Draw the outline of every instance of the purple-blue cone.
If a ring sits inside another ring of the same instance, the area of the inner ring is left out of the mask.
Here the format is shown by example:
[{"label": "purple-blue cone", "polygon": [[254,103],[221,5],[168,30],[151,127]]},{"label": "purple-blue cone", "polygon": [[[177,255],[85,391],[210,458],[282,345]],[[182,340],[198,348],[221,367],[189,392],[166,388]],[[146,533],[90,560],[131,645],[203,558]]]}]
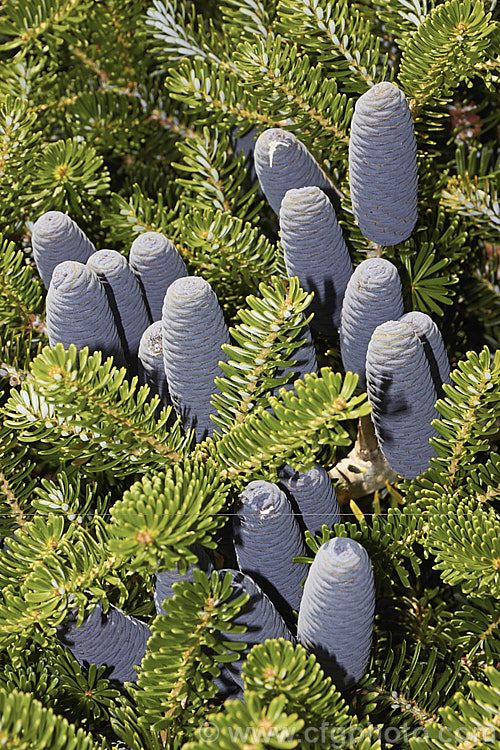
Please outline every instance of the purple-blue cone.
[{"label": "purple-blue cone", "polygon": [[336,537],[331,539],[320,547],[310,568],[299,611],[297,636],[300,643],[310,652],[314,653],[325,671],[340,689],[350,688],[360,680],[366,670],[369,659],[372,638],[375,601],[373,574],[369,557],[364,547],[352,539]]},{"label": "purple-blue cone", "polygon": [[46,288],[49,288],[53,271],[58,264],[67,260],[77,261],[81,263],[86,263],[87,259],[95,250],[94,246],[74,220],[62,212],[56,211],[48,211],[38,218],[33,226],[32,237],[33,256],[40,275]]},{"label": "purple-blue cone", "polygon": [[451,383],[450,372],[450,366],[442,335],[438,327],[429,315],[419,311],[412,311],[402,316],[401,321],[409,324],[415,332],[423,345],[430,368],[432,377],[436,390],[436,400],[441,397],[443,383]]},{"label": "purple-blue cone", "polygon": [[292,133],[278,128],[272,128],[261,133],[256,142],[254,152],[254,163],[259,182],[266,197],[274,212],[279,215],[281,203],[288,189],[310,186],[316,186],[328,192],[332,190],[332,184],[303,143],[296,138]]},{"label": "purple-blue cone", "polygon": [[436,455],[428,440],[437,435],[430,422],[439,416],[435,409],[436,393],[424,347],[410,324],[400,321],[387,321],[376,328],[369,344],[366,361],[367,392],[372,408],[372,419],[380,448],[391,468],[396,472],[409,479],[415,478],[429,468],[429,460]]},{"label": "purple-blue cone", "polygon": [[129,353],[132,360],[136,358],[142,334],[149,324],[149,317],[143,297],[141,287],[138,280],[126,258],[116,251],[109,249],[102,249],[91,255],[87,261],[87,266],[97,274],[104,286],[114,316],[118,331],[121,335],[124,350]]},{"label": "purple-blue cone", "polygon": [[49,342],[52,347],[61,342],[66,349],[73,343],[79,351],[88,345],[91,352],[101,350],[105,356],[113,355],[118,366],[125,364],[125,360],[122,345],[106,293],[97,275],[87,265],[74,261],[66,261],[55,267],[46,300],[46,317]]},{"label": "purple-blue cone", "polygon": [[331,337],[336,335],[339,324],[343,297],[350,277],[353,271],[351,259],[332,205],[325,193],[320,188],[308,186],[298,189],[288,190],[283,198],[279,215],[281,240],[288,277],[298,276],[302,289],[308,292],[314,291],[314,297],[308,311],[315,313],[310,326]]},{"label": "purple-blue cone", "polygon": [[[249,595],[249,600],[231,622],[235,625],[244,625],[247,629],[245,633],[222,633],[224,640],[247,643],[247,647],[238,661],[227,664],[227,670],[237,684],[243,687],[243,680],[241,674],[241,669],[248,653],[254,645],[262,643],[267,639],[283,638],[287,640],[294,641],[293,637],[274,604],[257,583],[250,576],[238,571],[231,570],[233,577],[231,599],[235,599],[245,593]],[[223,578],[227,570],[220,570],[219,575]]]},{"label": "purple-blue cone", "polygon": [[153,394],[158,394],[162,401],[163,405],[167,406],[170,402],[167,381],[164,368],[162,337],[162,322],[161,320],[154,323],[147,328],[142,335],[140,342],[138,354],[139,366],[139,378],[142,384],[148,384]]},{"label": "purple-blue cone", "polygon": [[165,296],[162,319],[162,335],[164,366],[170,395],[176,411],[180,414],[186,429],[194,427],[197,441],[201,441],[207,434],[211,435],[215,427],[209,416],[215,412],[210,397],[219,391],[214,384],[215,377],[223,376],[218,363],[225,357],[221,348],[223,343],[229,343],[229,334],[218,300],[209,283],[200,277],[189,276],[175,280],[169,287]]},{"label": "purple-blue cone", "polygon": [[205,571],[209,576],[213,568],[210,559],[204,549],[197,544],[193,550],[198,555],[198,563],[194,564],[188,566],[186,573],[180,574],[177,569],[173,570],[169,570],[155,574],[155,580],[154,601],[157,614],[167,614],[163,606],[165,600],[169,599],[174,595],[173,584],[179,581],[194,581],[193,571],[198,568]]},{"label": "purple-blue cone", "polygon": [[379,325],[387,321],[399,318],[404,310],[400,279],[396,267],[388,260],[381,258],[368,258],[358,265],[350,279],[345,292],[342,309],[340,333],[341,354],[345,370],[359,374],[359,387],[365,388],[365,365],[367,348],[374,330]]},{"label": "purple-blue cone", "polygon": [[162,309],[166,291],[172,282],[179,278],[187,276],[187,271],[183,260],[170,240],[162,234],[157,232],[144,232],[135,239],[131,247],[129,258],[130,264],[141,282],[150,312],[150,322],[160,320],[162,316]]},{"label": "purple-blue cone", "polygon": [[408,238],[411,234],[417,219],[417,187],[418,183],[415,134],[410,110],[403,92],[391,82],[382,82],[371,87],[356,101],[351,127],[349,146],[349,176],[353,211],[363,235],[369,240],[381,245],[394,245]]},{"label": "purple-blue cone", "polygon": [[233,519],[233,538],[239,568],[254,579],[285,617],[289,617],[292,609],[298,609],[302,593],[301,583],[307,574],[308,568],[306,564],[292,562],[293,557],[305,554],[305,549],[299,524],[293,514],[293,510],[285,493],[278,485],[266,481],[256,480],[249,483],[240,496],[240,503]]},{"label": "purple-blue cone", "polygon": [[68,647],[80,664],[88,664],[107,665],[110,670],[109,678],[123,682],[134,682],[138,679],[134,666],[140,665],[146,650],[147,642],[151,634],[146,624],[136,618],[126,615],[111,604],[107,613],[103,613],[102,605],[99,601],[91,614],[87,616],[80,627],[76,627],[74,618],[70,617],[65,625],[59,630],[59,635],[64,645]]},{"label": "purple-blue cone", "polygon": [[337,501],[335,489],[327,471],[320,464],[316,464],[313,468],[306,472],[302,472],[295,470],[289,466],[285,466],[279,473],[280,482],[288,491],[296,503],[306,527],[310,531],[314,534],[320,531],[323,524],[331,528],[335,524],[340,522],[341,518],[340,509]]}]

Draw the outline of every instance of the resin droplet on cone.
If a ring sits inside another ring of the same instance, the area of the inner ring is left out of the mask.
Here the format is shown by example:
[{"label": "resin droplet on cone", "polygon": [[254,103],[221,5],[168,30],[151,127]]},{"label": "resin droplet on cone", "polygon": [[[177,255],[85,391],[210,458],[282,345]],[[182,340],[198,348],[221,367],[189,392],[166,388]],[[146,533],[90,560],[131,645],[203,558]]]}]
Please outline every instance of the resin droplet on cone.
[{"label": "resin droplet on cone", "polygon": [[158,394],[166,407],[170,402],[168,387],[164,366],[162,338],[162,321],[160,320],[149,326],[144,332],[141,338],[138,354],[139,366],[139,378],[141,383],[149,385],[153,394]]},{"label": "resin droplet on cone", "polygon": [[298,609],[302,593],[301,582],[308,573],[307,565],[292,563],[293,557],[306,553],[300,528],[286,495],[277,485],[266,481],[256,480],[249,483],[240,496],[240,504],[233,519],[233,531],[235,551],[240,569],[252,577],[275,604],[278,610],[288,617],[293,609]]},{"label": "resin droplet on cone", "polygon": [[261,133],[256,142],[254,153],[254,160],[256,172],[263,191],[273,211],[279,215],[281,203],[288,189],[310,186],[316,186],[329,193],[333,188],[332,184],[303,143],[296,138],[292,133],[278,128],[272,128]]}]

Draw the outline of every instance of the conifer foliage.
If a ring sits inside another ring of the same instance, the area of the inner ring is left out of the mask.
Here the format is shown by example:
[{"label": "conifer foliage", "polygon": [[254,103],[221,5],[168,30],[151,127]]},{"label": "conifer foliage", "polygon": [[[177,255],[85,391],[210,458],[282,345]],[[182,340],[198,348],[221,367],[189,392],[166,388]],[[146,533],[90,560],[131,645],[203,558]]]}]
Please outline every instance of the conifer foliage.
[{"label": "conifer foliage", "polygon": [[0,743],[6,747],[88,750],[245,750],[249,748],[464,750],[493,747],[498,738],[500,547],[499,519],[500,330],[498,104],[498,5],[490,0],[146,0],[6,0],[0,4]]}]

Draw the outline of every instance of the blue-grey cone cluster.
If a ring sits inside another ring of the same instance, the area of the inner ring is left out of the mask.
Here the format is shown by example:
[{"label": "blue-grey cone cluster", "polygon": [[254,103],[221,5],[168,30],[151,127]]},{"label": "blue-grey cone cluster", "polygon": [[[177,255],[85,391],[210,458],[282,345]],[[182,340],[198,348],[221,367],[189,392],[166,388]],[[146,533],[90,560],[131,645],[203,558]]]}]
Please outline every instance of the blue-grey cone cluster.
[{"label": "blue-grey cone cluster", "polygon": [[391,320],[377,327],[373,334],[367,351],[366,366],[367,392],[372,408],[372,419],[380,447],[391,468],[406,478],[414,478],[429,468],[429,459],[436,455],[428,440],[436,434],[430,422],[439,415],[434,407],[436,400],[436,393],[424,347],[412,327],[407,322]]},{"label": "blue-grey cone cluster", "polygon": [[[233,594],[231,598],[235,599],[245,593],[249,595],[249,600],[231,622],[235,625],[246,625],[246,632],[241,634],[227,633],[222,634],[225,640],[247,643],[248,648],[242,653],[242,658],[236,662],[228,663],[227,669],[237,684],[243,687],[243,680],[241,676],[241,668],[246,657],[252,646],[263,642],[267,639],[273,639],[282,638],[293,641],[293,637],[271,600],[266,595],[259,586],[250,576],[238,571],[230,570],[233,576],[232,583]],[[222,570],[219,573],[222,578],[228,570]]]},{"label": "blue-grey cone cluster", "polygon": [[334,336],[340,323],[340,315],[344,293],[353,269],[348,250],[332,204],[323,190],[314,186],[308,186],[297,189],[291,189],[287,191],[282,201],[279,215],[281,240],[286,268],[289,277],[297,276],[303,289],[308,292],[313,291],[315,296],[307,312],[315,312],[310,325],[328,336]]},{"label": "blue-grey cone cluster", "polygon": [[294,556],[304,554],[305,550],[300,528],[287,497],[283,490],[271,482],[256,480],[249,483],[241,494],[237,515],[233,517],[233,538],[239,568],[254,579],[284,615],[288,616],[291,610],[298,608],[302,594],[301,582],[307,574],[308,566],[291,562]]},{"label": "blue-grey cone cluster", "polygon": [[254,160],[256,173],[263,191],[268,201],[275,213],[279,214],[282,200],[289,189],[315,186],[328,192],[332,189],[332,185],[314,158],[309,152],[303,143],[296,138],[292,133],[278,128],[272,128],[261,133],[256,142],[254,152]]},{"label": "blue-grey cone cluster", "polygon": [[134,682],[138,679],[133,665],[140,665],[146,650],[146,645],[151,633],[146,624],[135,618],[126,615],[119,609],[111,605],[107,613],[103,613],[102,606],[99,601],[91,614],[86,618],[80,627],[76,627],[74,619],[70,618],[60,632],[61,640],[71,651],[80,664],[88,664],[107,665],[110,670],[109,677],[122,682]]},{"label": "blue-grey cone cluster", "polygon": [[147,327],[143,334],[140,341],[138,354],[139,364],[139,377],[142,383],[149,385],[153,394],[157,394],[161,397],[162,401],[165,406],[170,403],[167,381],[164,368],[162,337],[162,321],[160,320]]},{"label": "blue-grey cone cluster", "polygon": [[327,471],[320,464],[316,464],[313,468],[306,472],[300,472],[286,465],[279,475],[281,484],[287,489],[298,507],[306,528],[313,533],[319,532],[323,523],[330,527],[341,521],[340,509],[337,501],[335,489]]},{"label": "blue-grey cone cluster", "polygon": [[170,240],[162,234],[157,232],[145,232],[137,237],[132,244],[129,257],[129,262],[142,284],[149,309],[152,323],[162,318],[162,309],[166,291],[172,282],[187,275],[186,267],[180,255]]},{"label": "blue-grey cone cluster", "polygon": [[375,328],[386,321],[399,318],[404,312],[400,278],[396,268],[390,261],[382,258],[369,258],[360,263],[350,278],[344,297],[341,316],[340,339],[342,359],[345,370],[359,374],[359,386],[365,388],[365,365],[367,348]]},{"label": "blue-grey cone cluster", "polygon": [[203,570],[210,576],[212,569],[212,564],[207,554],[203,548],[197,545],[195,551],[198,556],[198,563],[189,565],[185,573],[181,574],[177,570],[168,570],[160,573],[156,573],[155,580],[154,601],[157,614],[167,614],[163,606],[165,600],[170,599],[174,594],[172,586],[179,581],[194,581],[193,571],[197,568]]},{"label": "blue-grey cone cluster", "polygon": [[417,219],[417,175],[416,144],[413,124],[408,104],[402,91],[391,82],[382,82],[368,89],[356,102],[352,121],[349,146],[349,177],[353,210],[361,231],[366,238],[380,245],[393,245],[409,238]]},{"label": "blue-grey cone cluster", "polygon": [[53,271],[58,264],[67,260],[72,260],[85,263],[91,254],[95,252],[95,248],[83,231],[69,216],[58,211],[49,211],[40,216],[33,226],[32,237],[32,246],[34,259],[39,273],[46,288],[49,288]]},{"label": "blue-grey cone cluster", "polygon": [[106,293],[97,275],[87,265],[74,261],[66,261],[59,264],[54,270],[46,300],[46,319],[49,342],[52,347],[61,342],[66,349],[73,343],[78,350],[88,346],[91,351],[100,350],[107,356],[113,355],[118,365],[125,363],[122,345]]},{"label": "blue-grey cone cluster", "polygon": [[138,280],[126,258],[115,250],[109,249],[104,249],[96,252],[89,257],[87,264],[99,277],[108,296],[108,300],[114,315],[118,331],[122,338],[123,348],[133,362],[136,358],[143,330],[149,326],[149,317]]},{"label": "blue-grey cone cluster", "polygon": [[436,323],[425,313],[418,311],[412,311],[402,316],[401,320],[411,326],[423,345],[430,368],[432,377],[436,391],[436,400],[442,396],[442,383],[451,383],[450,372],[450,366],[442,335]]},{"label": "blue-grey cone cluster", "polygon": [[162,318],[163,326],[162,333],[164,364],[171,399],[186,428],[194,427],[197,441],[212,433],[215,426],[209,416],[215,411],[210,402],[212,394],[218,392],[214,384],[215,377],[223,375],[218,363],[223,359],[222,344],[229,343],[229,334],[218,300],[209,283],[200,277],[189,276],[175,280],[169,287],[165,295]]},{"label": "blue-grey cone cluster", "polygon": [[368,663],[372,637],[375,600],[373,573],[367,552],[359,543],[349,538],[336,537],[331,539],[320,547],[310,568],[299,611],[297,636],[300,643],[309,651],[314,653],[327,674],[331,675],[334,682],[340,689],[349,688],[362,678]]}]

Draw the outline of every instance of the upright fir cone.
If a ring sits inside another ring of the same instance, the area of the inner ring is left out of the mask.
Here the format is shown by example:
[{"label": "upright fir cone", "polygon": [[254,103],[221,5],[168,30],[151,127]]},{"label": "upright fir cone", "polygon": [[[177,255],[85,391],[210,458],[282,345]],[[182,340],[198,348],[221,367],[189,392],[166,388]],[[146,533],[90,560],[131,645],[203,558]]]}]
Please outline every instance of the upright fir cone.
[{"label": "upright fir cone", "polygon": [[164,364],[171,399],[186,428],[194,427],[197,441],[201,441],[207,434],[211,435],[215,427],[209,416],[215,411],[211,403],[211,395],[219,391],[214,384],[215,377],[223,375],[218,363],[225,357],[221,345],[229,342],[229,334],[218,300],[209,283],[200,277],[189,276],[175,280],[169,287],[165,296],[162,319],[163,324],[162,333]]},{"label": "upright fir cone", "polygon": [[140,342],[138,354],[139,364],[139,379],[141,383],[149,385],[153,394],[158,394],[165,406],[170,405],[170,400],[167,381],[164,367],[162,337],[162,329],[163,325],[161,319],[148,327],[142,335]]},{"label": "upright fir cone", "polygon": [[66,261],[55,267],[46,300],[46,317],[49,342],[52,347],[61,342],[66,349],[73,343],[79,351],[87,345],[91,351],[101,350],[105,356],[113,355],[118,366],[126,364],[122,345],[106,293],[98,277],[93,270],[81,263],[74,261]]},{"label": "upright fir cone", "polygon": [[256,480],[250,482],[241,494],[237,515],[233,517],[233,531],[234,545],[239,568],[254,579],[275,604],[278,610],[288,619],[292,610],[298,608],[302,594],[301,582],[308,573],[307,565],[292,563],[292,557],[306,553],[299,525],[284,491],[271,482]]},{"label": "upright fir cone", "polygon": [[103,249],[92,254],[87,261],[87,266],[97,274],[104,286],[115,320],[116,326],[122,340],[122,346],[131,364],[135,365],[141,337],[145,329],[149,324],[149,317],[143,297],[140,284],[126,258],[115,250]]},{"label": "upright fir cone", "polygon": [[151,634],[146,624],[136,618],[126,615],[119,609],[110,604],[108,613],[104,614],[101,602],[98,602],[91,614],[87,616],[80,627],[76,627],[76,622],[73,614],[59,631],[59,635],[63,644],[69,648],[79,663],[94,663],[98,665],[107,665],[110,670],[109,678],[123,682],[134,682],[138,679],[134,666],[140,664],[145,654],[147,642]]},{"label": "upright fir cone", "polygon": [[335,523],[340,523],[341,519],[340,509],[337,501],[335,489],[327,471],[320,464],[316,464],[313,468],[306,472],[298,471],[289,466],[285,466],[279,473],[280,482],[288,491],[297,505],[300,512],[306,528],[314,534],[320,531],[323,524],[331,528]]},{"label": "upright fir cone", "polygon": [[333,186],[317,162],[304,145],[290,132],[277,128],[272,128],[261,133],[256,142],[254,153],[254,163],[259,182],[266,197],[274,212],[279,215],[281,203],[287,191],[293,188],[297,189],[308,186],[315,186],[329,193],[333,190]]},{"label": "upright fir cone", "polygon": [[216,686],[218,691],[216,699],[219,705],[227,700],[239,700],[244,702],[244,693],[243,689],[235,680],[232,673],[224,662],[217,665],[220,670],[220,675],[211,679]]},{"label": "upright fir cone", "polygon": [[423,345],[430,368],[432,377],[436,391],[436,400],[442,396],[442,385],[445,383],[451,383],[450,372],[450,366],[442,335],[436,323],[425,313],[418,311],[412,311],[402,316],[400,320],[410,325],[413,329]]},{"label": "upright fir cone", "polygon": [[193,564],[188,566],[186,573],[180,574],[177,569],[173,570],[169,570],[155,574],[155,580],[154,601],[157,614],[167,614],[163,606],[165,600],[170,599],[174,594],[172,586],[178,581],[194,581],[193,570],[198,568],[210,575],[213,567],[209,557],[203,548],[196,544],[193,549],[198,557],[198,564]]},{"label": "upright fir cone", "polygon": [[163,304],[166,292],[172,282],[187,275],[186,265],[170,240],[162,234],[157,232],[144,232],[135,239],[131,247],[129,258],[129,262],[141,282],[150,312],[150,323],[161,319]]},{"label": "upright fir cone", "polygon": [[340,338],[342,361],[346,371],[351,371],[358,374],[360,387],[365,388],[365,365],[367,348],[373,332],[377,326],[389,320],[396,319],[402,315],[404,310],[400,279],[397,269],[390,261],[380,258],[369,258],[360,263],[349,280],[344,297],[341,317]]},{"label": "upright fir cone", "polygon": [[67,261],[77,261],[83,264],[96,249],[76,222],[64,213],[57,211],[49,211],[40,216],[33,226],[32,237],[32,246],[34,259],[45,287],[49,289],[53,271],[58,264]]},{"label": "upright fir cone", "polygon": [[[250,650],[254,645],[262,643],[267,639],[283,638],[294,642],[294,638],[271,600],[251,577],[239,571],[230,570],[233,576],[232,585],[233,592],[230,599],[234,600],[243,594],[249,594],[249,600],[231,622],[236,625],[244,625],[247,629],[245,633],[222,633],[224,640],[247,643],[247,647],[238,661],[231,662],[226,665],[228,671],[236,683],[243,688],[243,680],[241,674],[241,668]],[[223,578],[228,570],[219,570],[219,575]]]},{"label": "upright fir cone", "polygon": [[302,289],[315,294],[308,310],[315,315],[309,325],[330,337],[335,336],[339,325],[343,297],[350,277],[353,271],[351,259],[332,205],[326,194],[320,188],[307,186],[302,188],[288,190],[282,201],[279,215],[281,240],[288,277],[298,276]]},{"label": "upright fir cone", "polygon": [[412,119],[408,104],[402,91],[391,82],[382,82],[368,89],[356,102],[352,121],[349,145],[349,177],[353,210],[361,231],[367,239],[381,245],[393,245],[403,241],[410,236],[417,219],[417,175],[416,142]]},{"label": "upright fir cone", "polygon": [[352,687],[362,678],[368,663],[372,638],[375,601],[373,574],[369,557],[364,547],[352,539],[336,537],[331,539],[320,547],[310,568],[299,610],[297,638],[300,643],[309,651],[314,653],[326,673],[330,675],[338,688],[343,689]]},{"label": "upright fir cone", "polygon": [[366,363],[367,393],[372,407],[372,419],[380,448],[391,468],[396,472],[409,479],[415,478],[429,468],[429,460],[436,455],[428,440],[436,434],[430,423],[439,416],[435,409],[436,393],[424,347],[412,327],[407,323],[400,320],[386,322],[375,329],[368,348]]}]

